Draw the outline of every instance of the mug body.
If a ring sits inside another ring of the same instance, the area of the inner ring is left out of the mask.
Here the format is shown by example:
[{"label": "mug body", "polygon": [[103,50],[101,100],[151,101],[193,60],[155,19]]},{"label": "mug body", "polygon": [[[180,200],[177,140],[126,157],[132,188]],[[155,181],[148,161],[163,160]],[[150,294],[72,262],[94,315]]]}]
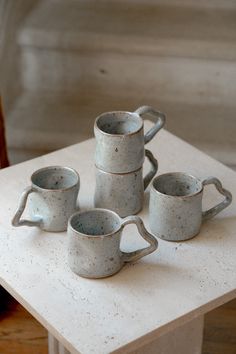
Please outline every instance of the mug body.
[{"label": "mug body", "polygon": [[94,132],[96,139],[95,163],[98,168],[111,173],[125,173],[137,170],[143,165],[144,157],[144,142],[143,119],[136,113],[118,111],[116,112],[106,112],[96,118],[94,128]]},{"label": "mug body", "polygon": [[35,218],[42,218],[41,227],[43,230],[57,232],[66,230],[69,217],[76,211],[76,204],[80,185],[79,176],[76,171],[67,167],[53,166],[51,167],[43,168],[35,172],[31,177],[32,185],[35,191],[35,192],[29,195],[29,209],[32,220]]},{"label": "mug body", "polygon": [[124,263],[122,259],[120,248],[120,242],[122,230],[120,217],[110,210],[100,209],[92,209],[90,210],[76,213],[71,216],[68,223],[68,260],[71,270],[82,277],[93,278],[103,278],[114,274],[120,270]]},{"label": "mug body", "polygon": [[149,211],[149,217],[150,229],[154,235],[168,241],[183,241],[191,238],[198,234],[202,223],[202,202],[203,188],[202,183],[199,179],[187,174],[176,172],[178,173],[169,173],[158,176],[153,180],[150,192]]},{"label": "mug body", "polygon": [[143,208],[144,195],[143,168],[141,168],[136,171],[128,173],[120,174],[109,173],[96,168],[96,186],[94,199],[94,203],[95,207],[108,209],[112,210],[122,217],[135,214],[139,212]]}]

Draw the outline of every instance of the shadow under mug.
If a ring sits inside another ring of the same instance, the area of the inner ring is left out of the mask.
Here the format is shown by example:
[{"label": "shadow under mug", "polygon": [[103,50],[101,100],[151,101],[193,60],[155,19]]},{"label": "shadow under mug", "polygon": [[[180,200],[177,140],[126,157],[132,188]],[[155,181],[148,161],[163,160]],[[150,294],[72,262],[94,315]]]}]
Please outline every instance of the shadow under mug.
[{"label": "shadow under mug", "polygon": [[[144,145],[149,142],[164,125],[165,123],[165,115],[151,107],[147,106],[143,106],[138,108],[135,112],[116,111],[112,112],[107,112],[102,114],[96,118],[94,126],[94,132],[96,139],[95,163],[98,168],[109,173],[126,173],[135,171],[142,167],[144,159]],[[151,115],[156,124],[144,135],[143,120],[142,116],[146,114]]]},{"label": "shadow under mug", "polygon": [[[227,207],[232,202],[232,196],[230,192],[223,188],[221,183],[216,177],[209,177],[202,181],[195,177],[181,172],[176,172],[174,173],[167,173],[156,177],[152,182],[150,193],[149,210],[149,220],[151,232],[156,236],[168,241],[182,241],[190,239],[199,233],[202,222],[203,221],[211,218]],[[215,186],[219,193],[225,196],[225,198],[222,202],[206,211],[202,211],[202,201],[204,186],[208,185],[211,184]]]},{"label": "shadow under mug", "polygon": [[145,150],[145,155],[148,159],[151,165],[151,169],[143,179],[143,167],[133,172],[120,174],[109,173],[96,168],[96,185],[94,199],[94,207],[110,209],[120,215],[118,216],[124,217],[130,215],[137,214],[142,209],[144,200],[144,191],[147,187],[156,173],[158,168],[158,164],[152,153],[148,150]]},{"label": "shadow under mug", "polygon": [[[126,262],[134,262],[143,257],[155,251],[158,246],[158,242],[146,229],[140,217],[132,215],[122,220],[115,212],[105,209],[96,208],[85,211],[76,213],[71,216],[68,223],[68,259],[71,270],[82,277],[93,278],[101,278],[113,275],[121,269]],[[129,224],[136,224],[140,235],[149,243],[148,247],[127,253],[120,250],[120,244],[123,228]]]},{"label": "shadow under mug", "polygon": [[[76,211],[76,205],[80,184],[80,179],[78,173],[73,169],[68,167],[54,166],[51,166],[42,168],[34,172],[31,177],[31,186],[26,188],[23,192],[20,199],[19,206],[12,220],[12,226],[37,226],[46,231],[58,232],[66,230],[69,217]],[[31,220],[20,219],[23,213],[26,205],[28,199],[28,207]]]}]

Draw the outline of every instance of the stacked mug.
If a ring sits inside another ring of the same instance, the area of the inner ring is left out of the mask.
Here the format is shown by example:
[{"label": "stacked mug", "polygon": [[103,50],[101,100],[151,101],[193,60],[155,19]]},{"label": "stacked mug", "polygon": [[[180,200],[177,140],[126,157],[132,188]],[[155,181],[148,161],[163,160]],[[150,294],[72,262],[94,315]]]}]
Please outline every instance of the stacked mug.
[{"label": "stacked mug", "polygon": [[[157,172],[158,164],[151,151],[144,148],[144,145],[150,141],[165,124],[165,115],[149,106],[141,106],[135,112],[116,111],[104,113],[97,117],[95,121],[94,130],[96,141],[95,159],[96,175],[96,185],[94,201],[95,207],[109,209],[117,213],[122,217],[138,213],[143,207],[144,191],[147,187]],[[155,125],[144,135],[144,129],[143,116],[147,114],[151,115]],[[151,169],[143,179],[143,165],[145,157],[150,161]]]}]

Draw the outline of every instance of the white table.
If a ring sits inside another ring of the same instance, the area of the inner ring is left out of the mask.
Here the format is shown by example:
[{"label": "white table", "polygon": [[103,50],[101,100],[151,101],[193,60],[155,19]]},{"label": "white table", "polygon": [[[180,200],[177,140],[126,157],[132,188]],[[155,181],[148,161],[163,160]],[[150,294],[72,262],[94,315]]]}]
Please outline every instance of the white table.
[{"label": "white table", "polygon": [[[77,169],[81,177],[81,187],[79,199],[81,209],[92,207],[95,184],[93,166],[94,140],[90,140],[38,158],[0,171],[0,284],[7,290],[50,332],[50,353],[66,352],[88,354],[122,353],[131,352],[135,353],[192,354],[199,354],[201,350],[203,314],[236,297],[236,207],[234,202],[218,216],[204,224],[200,234],[190,241],[178,243],[170,243],[160,240],[158,250],[135,264],[125,266],[118,274],[109,278],[97,280],[84,279],[72,273],[67,262],[66,233],[45,233],[36,228],[23,227],[17,228],[12,227],[10,222],[15,210],[22,190],[29,184],[30,176],[34,170],[47,165],[67,165]],[[236,190],[236,173],[187,144],[166,131],[162,130],[148,146],[159,159],[159,173],[170,171],[185,171],[200,177],[213,175],[219,178],[225,187],[235,194]],[[143,245],[143,241],[137,235],[136,229],[131,226],[125,229],[122,246],[127,251]],[[213,187],[207,187],[204,206],[215,203],[221,198]],[[140,214],[148,228],[148,192],[147,191],[145,206]]]}]

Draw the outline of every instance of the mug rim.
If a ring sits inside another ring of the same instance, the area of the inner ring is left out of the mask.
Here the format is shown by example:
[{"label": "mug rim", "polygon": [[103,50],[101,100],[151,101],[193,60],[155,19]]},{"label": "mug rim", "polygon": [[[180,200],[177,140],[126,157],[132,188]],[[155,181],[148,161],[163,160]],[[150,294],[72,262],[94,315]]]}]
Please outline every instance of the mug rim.
[{"label": "mug rim", "polygon": [[[98,238],[111,236],[120,231],[122,227],[122,224],[120,216],[115,212],[109,209],[101,208],[91,208],[81,211],[77,211],[73,213],[70,217],[68,221],[68,226],[67,230],[69,230],[69,229],[74,232],[78,236],[92,238]],[[74,217],[79,214],[84,214],[88,212],[94,212],[96,211],[104,211],[114,215],[115,217],[119,219],[120,224],[118,229],[117,229],[112,232],[100,235],[96,235],[88,234],[83,233],[77,230],[71,225],[71,221],[73,218]]]},{"label": "mug rim", "polygon": [[95,165],[95,169],[100,172],[104,174],[109,175],[124,176],[133,174],[138,172],[143,169],[143,166],[142,166],[139,168],[135,170],[130,172],[118,173],[104,171],[104,170],[97,166],[96,162]]},{"label": "mug rim", "polygon": [[[136,134],[142,130],[144,126],[144,124],[143,120],[138,113],[134,112],[124,111],[108,111],[110,112],[105,112],[101,114],[97,117],[96,117],[94,125],[95,129],[99,130],[98,131],[106,136],[112,136],[117,137],[130,136]],[[102,117],[109,114],[115,114],[113,113],[118,114],[126,114],[138,116],[141,122],[141,127],[136,130],[130,133],[122,134],[114,134],[108,133],[102,130],[98,127],[98,120]]]},{"label": "mug rim", "polygon": [[[45,191],[56,192],[61,191],[65,191],[70,189],[74,187],[78,184],[80,183],[80,177],[77,171],[74,169],[70,167],[57,165],[53,166],[48,166],[35,170],[31,176],[31,182],[33,187],[40,190]],[[76,175],[77,181],[70,186],[66,188],[53,189],[47,188],[42,187],[38,185],[33,182],[33,179],[35,176],[37,174],[44,171],[52,170],[55,169],[59,169],[68,170]]]},{"label": "mug rim", "polygon": [[[198,195],[202,193],[203,189],[203,185],[201,180],[199,178],[185,172],[169,172],[165,173],[155,177],[152,181],[151,184],[151,189],[158,194],[159,194],[166,197],[172,198],[176,198],[185,199],[193,197]],[[199,182],[200,182],[201,186],[200,190],[194,193],[189,194],[181,196],[165,194],[157,190],[154,186],[155,181],[164,176],[168,176],[169,175],[182,175],[190,177]]]}]

